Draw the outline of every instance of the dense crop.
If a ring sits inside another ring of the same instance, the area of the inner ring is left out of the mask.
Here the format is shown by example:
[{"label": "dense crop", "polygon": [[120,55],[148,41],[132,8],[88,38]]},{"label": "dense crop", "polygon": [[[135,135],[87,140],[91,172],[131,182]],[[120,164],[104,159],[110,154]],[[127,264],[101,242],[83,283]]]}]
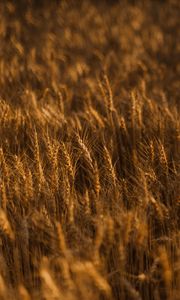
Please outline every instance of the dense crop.
[{"label": "dense crop", "polygon": [[11,299],[110,300],[115,299],[178,300],[180,283],[180,190],[179,186],[180,128],[178,92],[178,75],[180,71],[178,38],[179,32],[179,1],[113,1],[60,1],[21,1],[0,1],[0,299]]}]

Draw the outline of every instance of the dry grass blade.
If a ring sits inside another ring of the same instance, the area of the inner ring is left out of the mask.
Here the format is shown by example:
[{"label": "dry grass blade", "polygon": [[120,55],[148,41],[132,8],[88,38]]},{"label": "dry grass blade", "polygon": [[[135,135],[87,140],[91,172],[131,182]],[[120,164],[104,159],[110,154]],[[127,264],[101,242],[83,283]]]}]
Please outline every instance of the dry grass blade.
[{"label": "dry grass blade", "polygon": [[14,237],[14,233],[8,220],[6,213],[5,214],[4,210],[0,209],[0,228],[2,232],[6,235],[12,240],[14,240],[15,236]]}]

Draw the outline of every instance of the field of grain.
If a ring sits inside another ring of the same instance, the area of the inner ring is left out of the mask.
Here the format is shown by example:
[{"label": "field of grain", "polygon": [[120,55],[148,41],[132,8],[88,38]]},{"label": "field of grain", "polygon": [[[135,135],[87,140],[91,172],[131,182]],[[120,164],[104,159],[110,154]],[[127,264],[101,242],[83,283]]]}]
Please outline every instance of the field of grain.
[{"label": "field of grain", "polygon": [[180,36],[180,0],[158,1],[124,1],[92,1],[88,0],[50,1],[21,0],[15,1],[0,1],[0,300],[176,300],[180,299],[180,131],[180,110],[179,91],[180,65],[178,40]]}]

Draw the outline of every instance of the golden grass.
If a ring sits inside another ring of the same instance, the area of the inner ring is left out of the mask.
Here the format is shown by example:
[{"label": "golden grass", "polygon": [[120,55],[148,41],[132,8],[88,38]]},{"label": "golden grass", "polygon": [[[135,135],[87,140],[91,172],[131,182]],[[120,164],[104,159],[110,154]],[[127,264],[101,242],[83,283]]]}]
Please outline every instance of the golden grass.
[{"label": "golden grass", "polygon": [[179,1],[132,1],[89,1],[22,1],[1,1],[0,6],[0,207],[0,299],[25,299],[110,300],[115,299],[178,300],[180,296],[180,237],[179,224],[180,220],[179,179],[180,133],[178,87],[179,62],[178,57],[178,17]]}]

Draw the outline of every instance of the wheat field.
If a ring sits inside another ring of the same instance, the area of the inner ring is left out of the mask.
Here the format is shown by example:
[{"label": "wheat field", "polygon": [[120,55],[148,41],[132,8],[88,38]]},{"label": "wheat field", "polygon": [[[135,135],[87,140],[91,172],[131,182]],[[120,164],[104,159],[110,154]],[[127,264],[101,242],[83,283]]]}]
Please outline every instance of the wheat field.
[{"label": "wheat field", "polygon": [[180,299],[180,121],[179,81],[180,68],[178,39],[180,35],[180,0],[154,1],[143,0],[131,1],[92,1],[88,0],[50,1],[16,1],[0,1],[0,299],[7,300],[174,300]]}]

